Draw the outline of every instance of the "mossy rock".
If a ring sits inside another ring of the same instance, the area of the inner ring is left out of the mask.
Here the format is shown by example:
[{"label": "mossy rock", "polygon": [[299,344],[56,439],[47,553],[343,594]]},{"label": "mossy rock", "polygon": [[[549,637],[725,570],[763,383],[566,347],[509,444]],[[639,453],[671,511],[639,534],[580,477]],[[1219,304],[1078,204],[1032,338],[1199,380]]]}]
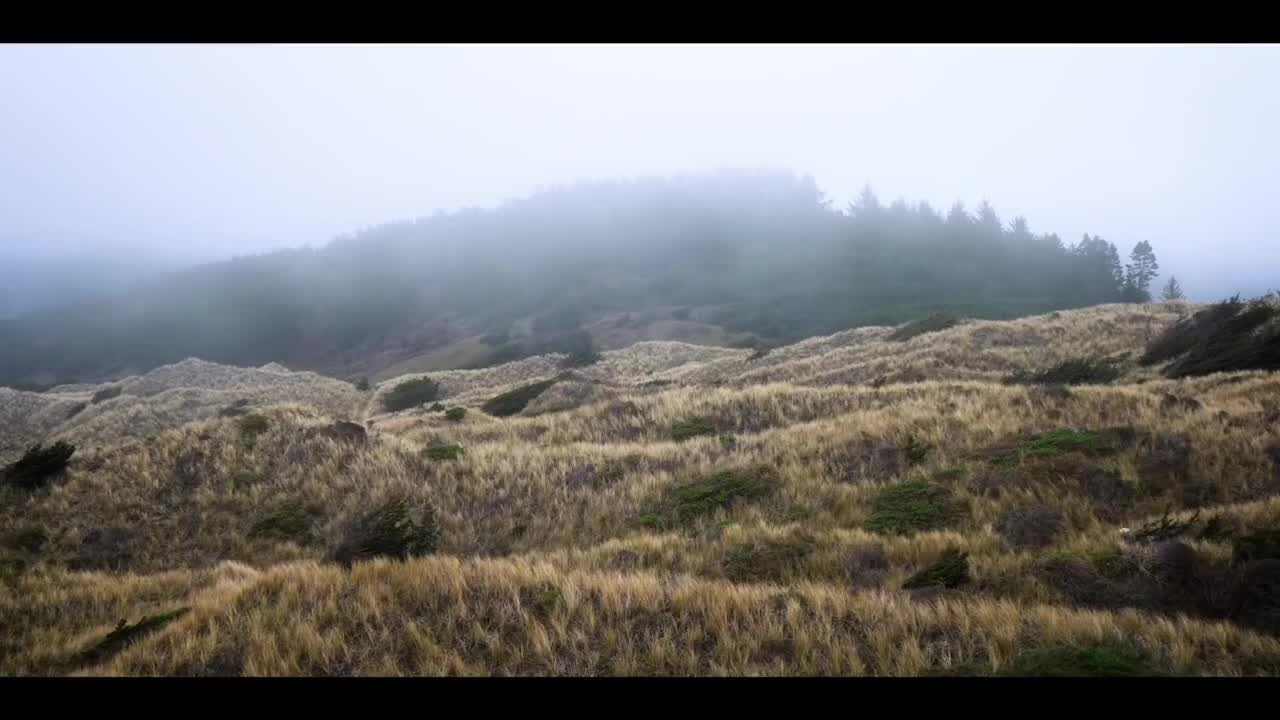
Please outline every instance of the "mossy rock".
[{"label": "mossy rock", "polygon": [[965,516],[965,505],[955,497],[949,488],[920,480],[913,480],[888,486],[882,490],[874,500],[871,516],[867,524],[868,529],[881,533],[908,534],[947,527],[954,524]]}]

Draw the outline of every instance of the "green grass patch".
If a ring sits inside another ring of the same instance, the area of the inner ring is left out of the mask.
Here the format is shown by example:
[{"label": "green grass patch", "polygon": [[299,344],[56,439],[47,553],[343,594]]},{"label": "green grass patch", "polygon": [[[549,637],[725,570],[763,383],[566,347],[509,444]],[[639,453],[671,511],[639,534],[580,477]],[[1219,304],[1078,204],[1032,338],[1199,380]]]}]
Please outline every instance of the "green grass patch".
[{"label": "green grass patch", "polygon": [[1145,652],[1135,647],[1115,642],[1103,642],[1082,646],[1057,646],[1033,650],[1017,656],[1003,674],[1036,677],[1138,677],[1159,675]]},{"label": "green grass patch", "polygon": [[675,423],[672,427],[670,434],[672,441],[680,442],[695,437],[715,434],[716,430],[709,419],[700,416],[696,416],[683,419]]},{"label": "green grass patch", "polygon": [[759,499],[773,494],[781,486],[777,470],[767,465],[756,465],[750,467],[724,469],[671,486],[662,499],[637,519],[641,525],[658,529],[665,529],[685,524],[697,518],[711,514],[721,509],[728,509],[738,502]]},{"label": "green grass patch", "polygon": [[382,401],[385,412],[397,412],[417,407],[436,400],[440,397],[441,391],[438,383],[430,378],[420,378],[398,384],[383,396]]},{"label": "green grass patch", "polygon": [[956,498],[950,489],[921,480],[914,480],[888,486],[881,491],[874,500],[871,516],[866,528],[878,533],[908,534],[947,527],[964,517],[965,509],[964,504]]},{"label": "green grass patch", "polygon": [[522,386],[494,397],[484,403],[481,407],[482,411],[492,416],[499,417],[507,417],[520,413],[531,402],[556,383],[556,379],[552,379]]},{"label": "green grass patch", "polygon": [[1050,458],[1073,452],[1080,452],[1090,456],[1102,456],[1116,453],[1132,445],[1135,438],[1133,431],[1122,428],[1094,431],[1063,428],[1026,437],[1013,443],[992,448],[988,459],[997,464],[1015,463],[1027,458]]},{"label": "green grass patch", "polygon": [[785,541],[745,544],[732,547],[726,553],[721,564],[725,577],[736,582],[750,582],[781,581],[792,575],[814,551],[814,544],[797,541]]},{"label": "green grass patch", "polygon": [[440,444],[430,446],[423,451],[423,455],[428,459],[432,461],[448,461],[455,460],[461,457],[465,452],[464,448],[460,445],[456,444]]}]

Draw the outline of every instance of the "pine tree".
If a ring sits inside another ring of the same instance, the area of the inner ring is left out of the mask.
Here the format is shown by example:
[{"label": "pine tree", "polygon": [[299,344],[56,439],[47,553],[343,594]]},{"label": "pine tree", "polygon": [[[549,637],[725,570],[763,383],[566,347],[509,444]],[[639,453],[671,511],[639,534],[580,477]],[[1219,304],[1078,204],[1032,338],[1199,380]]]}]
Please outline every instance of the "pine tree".
[{"label": "pine tree", "polygon": [[1184,299],[1185,296],[1175,276],[1171,276],[1169,280],[1163,287],[1161,294],[1162,299],[1167,301]]},{"label": "pine tree", "polygon": [[1124,282],[1124,299],[1131,302],[1145,302],[1151,300],[1150,289],[1150,283],[1157,274],[1159,268],[1157,260],[1150,244],[1146,241],[1141,241],[1134,246],[1130,256],[1131,262],[1125,267]]}]

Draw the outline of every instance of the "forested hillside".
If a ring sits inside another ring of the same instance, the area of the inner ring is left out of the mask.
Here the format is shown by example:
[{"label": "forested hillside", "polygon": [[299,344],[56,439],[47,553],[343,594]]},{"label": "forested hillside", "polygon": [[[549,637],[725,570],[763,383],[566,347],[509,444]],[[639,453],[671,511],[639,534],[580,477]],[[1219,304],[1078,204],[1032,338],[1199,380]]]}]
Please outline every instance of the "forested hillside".
[{"label": "forested hillside", "polygon": [[863,325],[896,323],[939,312],[996,320],[1115,301],[1147,299],[1157,268],[1151,246],[1139,242],[1123,267],[1117,245],[1094,236],[1071,244],[1052,234],[1035,234],[1025,218],[1001,219],[987,203],[971,212],[958,204],[943,214],[925,204],[881,203],[869,189],[847,209],[834,208],[813,180],[782,172],[723,172],[708,175],[592,183],[549,189],[492,209],[463,211],[376,227],[321,247],[246,257],[159,276],[123,292],[0,322],[0,384],[24,386],[107,379],[192,357],[245,366],[275,362],[353,378],[425,357],[438,366],[476,366],[584,346],[617,347],[639,340],[678,339],[703,343],[766,346]]}]

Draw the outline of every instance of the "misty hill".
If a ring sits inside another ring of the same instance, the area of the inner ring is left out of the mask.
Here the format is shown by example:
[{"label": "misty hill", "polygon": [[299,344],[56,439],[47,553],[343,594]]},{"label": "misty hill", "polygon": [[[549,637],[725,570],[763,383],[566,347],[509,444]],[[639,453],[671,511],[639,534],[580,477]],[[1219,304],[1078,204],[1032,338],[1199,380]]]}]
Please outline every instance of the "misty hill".
[{"label": "misty hill", "polygon": [[[1124,303],[1003,321],[965,320],[944,328],[868,326],[804,340],[764,353],[675,342],[641,342],[566,373],[558,356],[536,356],[489,368],[432,372],[437,398],[388,413],[383,400],[420,376],[397,377],[360,391],[351,384],[274,365],[240,368],[190,359],[109,385],[71,385],[37,393],[0,389],[0,423],[29,439],[74,444],[67,466],[32,483],[0,481],[0,673],[8,675],[941,675],[1280,675],[1276,572],[1280,557],[1280,376],[1266,369],[1203,373],[1206,347],[1221,362],[1264,338],[1274,359],[1280,299],[1245,304]],[[534,385],[540,389],[514,414],[490,413],[494,399]],[[1083,361],[1093,370],[1048,380],[1041,372]],[[1195,344],[1236,331],[1244,321],[1263,334]]]},{"label": "misty hill", "polygon": [[45,385],[125,376],[191,357],[248,367],[274,362],[340,376],[375,375],[382,378],[419,370],[489,365],[548,352],[569,352],[588,343],[610,350],[641,341],[677,340],[707,345],[765,347],[859,326],[894,324],[940,311],[995,320],[1147,296],[1148,278],[1134,285],[1112,243],[1089,237],[1069,246],[1054,235],[1035,235],[1021,217],[1005,225],[989,205],[970,213],[957,204],[944,216],[926,205],[882,204],[868,191],[846,211],[833,210],[813,180],[779,172],[723,172],[708,175],[593,183],[550,189],[490,210],[470,210],[377,227],[326,246],[236,259],[154,277],[125,291],[0,322],[0,384]]}]

